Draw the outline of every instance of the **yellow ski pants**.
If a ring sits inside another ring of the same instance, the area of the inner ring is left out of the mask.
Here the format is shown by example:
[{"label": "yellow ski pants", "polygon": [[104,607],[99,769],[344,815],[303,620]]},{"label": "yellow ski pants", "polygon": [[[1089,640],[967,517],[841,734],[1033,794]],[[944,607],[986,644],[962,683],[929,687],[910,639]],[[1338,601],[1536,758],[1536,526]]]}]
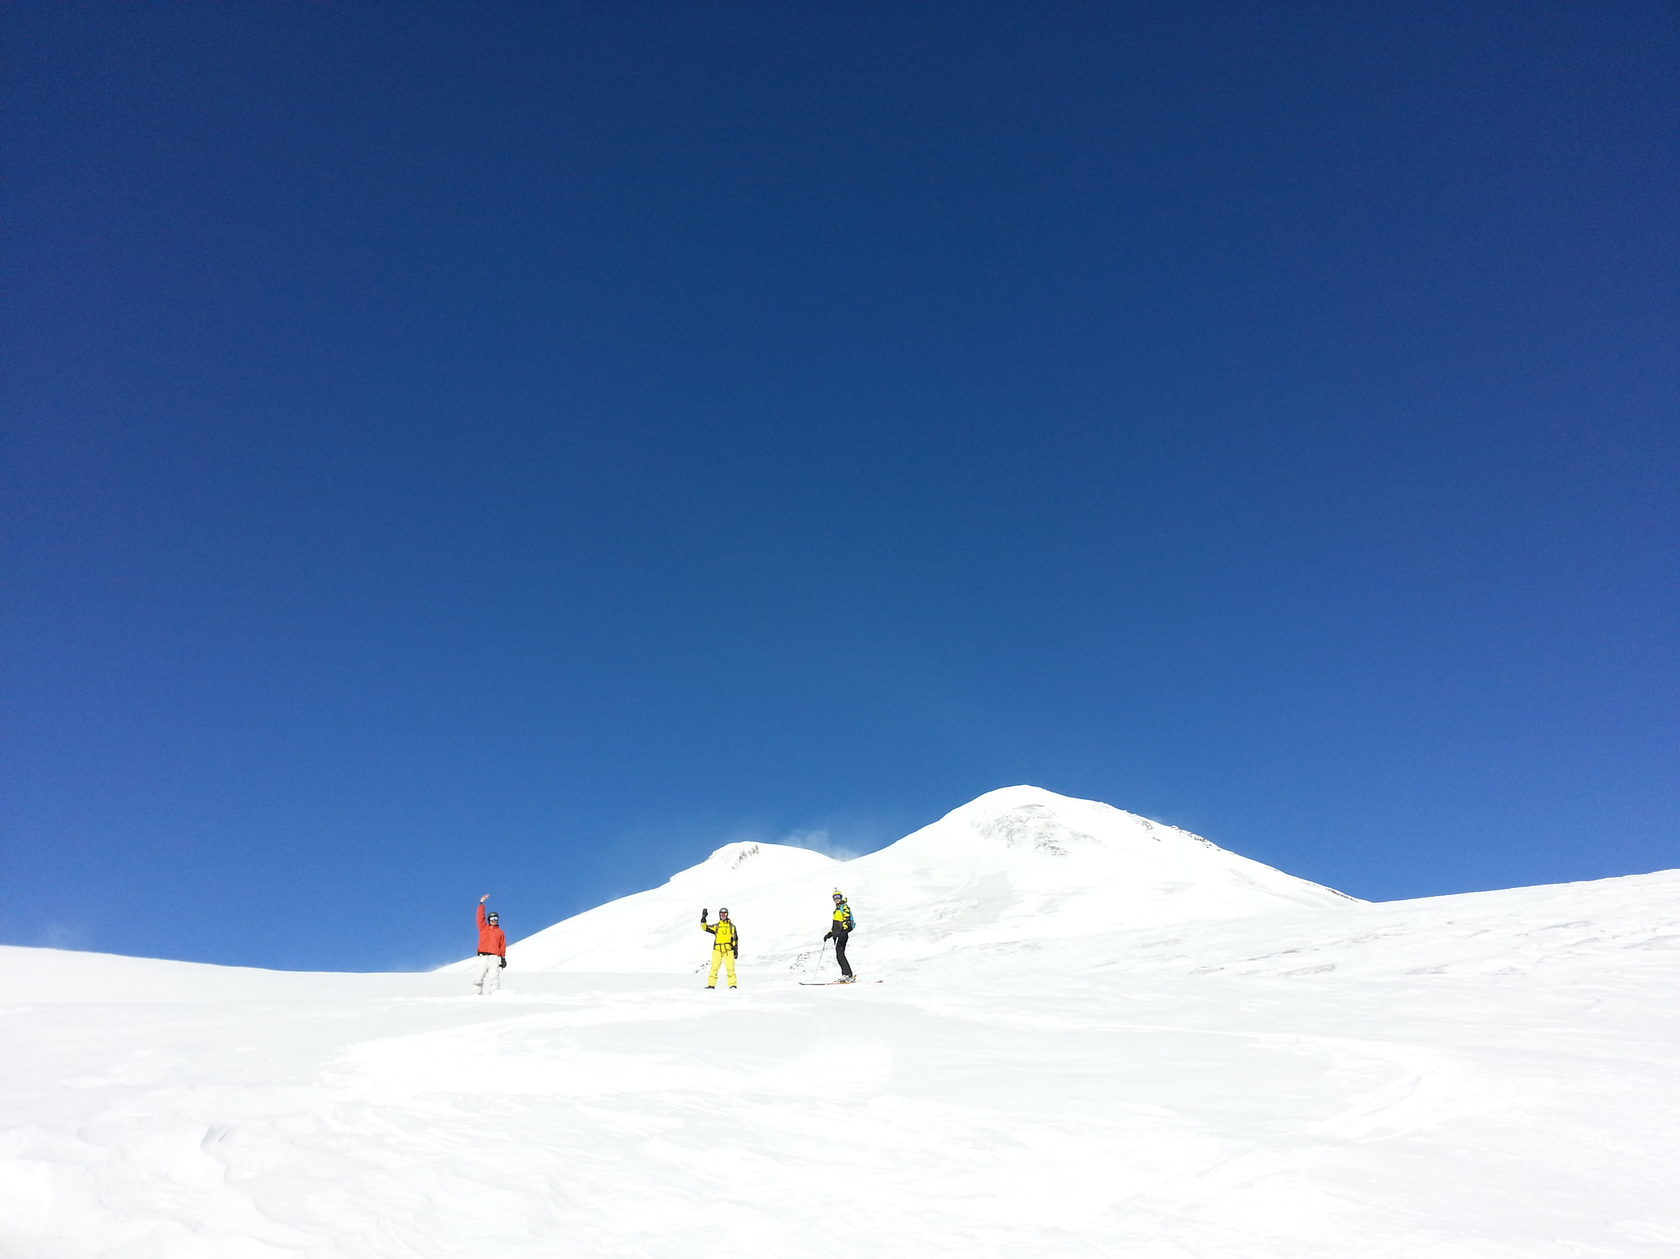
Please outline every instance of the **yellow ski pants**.
[{"label": "yellow ski pants", "polygon": [[737,986],[735,955],[732,947],[719,945],[714,947],[708,983],[708,987],[715,987],[720,965],[726,965],[729,984],[732,988]]}]

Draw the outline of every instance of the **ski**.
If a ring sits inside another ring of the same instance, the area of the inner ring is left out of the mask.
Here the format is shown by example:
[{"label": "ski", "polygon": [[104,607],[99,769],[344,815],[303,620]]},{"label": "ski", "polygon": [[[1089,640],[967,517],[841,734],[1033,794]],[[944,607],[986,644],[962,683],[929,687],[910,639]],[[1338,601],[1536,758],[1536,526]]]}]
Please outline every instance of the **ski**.
[{"label": "ski", "polygon": [[844,985],[850,983],[865,982],[882,983],[882,979],[866,980],[857,980],[849,981],[841,979],[826,981],[798,981],[801,986],[831,986]]}]

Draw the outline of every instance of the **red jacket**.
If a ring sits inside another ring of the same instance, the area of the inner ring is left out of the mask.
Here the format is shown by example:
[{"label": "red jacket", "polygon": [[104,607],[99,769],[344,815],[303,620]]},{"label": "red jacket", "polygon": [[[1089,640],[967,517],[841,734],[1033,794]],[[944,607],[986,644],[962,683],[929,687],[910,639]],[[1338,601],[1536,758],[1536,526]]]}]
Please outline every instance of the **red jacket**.
[{"label": "red jacket", "polygon": [[506,940],[505,934],[500,927],[488,924],[486,906],[481,902],[478,907],[478,920],[479,934],[478,953],[492,953],[505,958]]}]

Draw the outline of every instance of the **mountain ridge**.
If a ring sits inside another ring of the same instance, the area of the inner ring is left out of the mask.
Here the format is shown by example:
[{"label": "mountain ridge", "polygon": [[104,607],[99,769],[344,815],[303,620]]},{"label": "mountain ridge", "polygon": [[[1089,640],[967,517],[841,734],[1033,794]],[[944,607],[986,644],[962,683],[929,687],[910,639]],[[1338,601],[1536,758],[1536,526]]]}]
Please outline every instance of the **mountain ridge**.
[{"label": "mountain ridge", "polygon": [[699,909],[729,905],[742,936],[742,957],[773,966],[802,967],[819,951],[836,887],[848,892],[860,925],[853,946],[869,950],[874,965],[958,950],[977,942],[1089,936],[1140,923],[1238,917],[1287,909],[1333,909],[1363,902],[1223,849],[1201,836],[1111,806],[1026,785],[991,790],[875,852],[845,862],[794,845],[728,843],[662,884],[564,919],[510,946],[510,960],[532,970],[693,971],[709,945],[698,929]]}]

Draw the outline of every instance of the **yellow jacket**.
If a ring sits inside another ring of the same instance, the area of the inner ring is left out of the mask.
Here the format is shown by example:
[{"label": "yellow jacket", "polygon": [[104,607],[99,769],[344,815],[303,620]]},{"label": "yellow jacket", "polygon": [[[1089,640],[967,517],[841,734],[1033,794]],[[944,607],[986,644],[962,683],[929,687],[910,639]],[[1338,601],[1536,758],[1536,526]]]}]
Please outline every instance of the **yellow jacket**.
[{"label": "yellow jacket", "polygon": [[738,933],[732,921],[726,920],[715,923],[702,923],[703,929],[715,936],[715,947],[735,949],[738,945]]}]

